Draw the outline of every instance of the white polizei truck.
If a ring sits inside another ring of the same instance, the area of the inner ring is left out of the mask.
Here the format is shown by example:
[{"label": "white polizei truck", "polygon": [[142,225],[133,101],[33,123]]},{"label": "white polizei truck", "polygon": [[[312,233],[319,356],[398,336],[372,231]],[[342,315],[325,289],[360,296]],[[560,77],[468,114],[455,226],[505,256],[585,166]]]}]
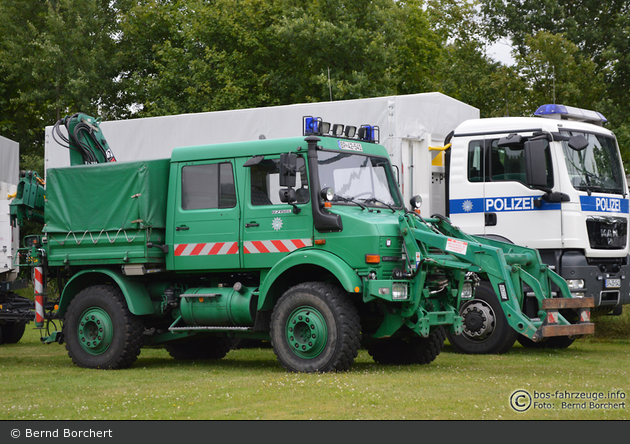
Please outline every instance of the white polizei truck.
[{"label": "white polizei truck", "polygon": [[[460,124],[446,140],[450,147],[445,164],[447,169],[448,205],[444,213],[464,231],[538,249],[543,260],[567,281],[573,294],[578,297],[593,297],[595,302],[594,314],[621,314],[622,306],[630,302],[630,266],[628,262],[628,187],[615,135],[604,127],[606,120],[600,113],[561,105],[544,105],[537,110],[534,117],[520,118],[494,118],[470,120]],[[482,282],[471,300],[462,305],[461,312],[464,318],[464,334],[457,338],[452,336],[449,341],[461,351],[472,353],[500,353],[510,348],[516,338],[525,346],[566,348],[574,339],[570,337],[554,338],[535,344],[509,331],[493,303],[496,298],[486,283]],[[539,307],[525,294],[522,311],[534,316]]]},{"label": "white polizei truck", "polygon": [[[622,305],[630,303],[627,226],[628,212],[628,191],[615,136],[604,128],[605,119],[598,113],[557,105],[542,107],[534,117],[480,119],[478,109],[439,93],[428,93],[331,102],[325,102],[103,122],[100,126],[119,161],[170,157],[172,148],[180,146],[299,136],[306,115],[331,124],[320,126],[343,134],[369,122],[374,128],[377,141],[387,148],[406,202],[416,195],[422,198],[422,216],[445,215],[466,232],[537,248],[545,262],[568,281],[575,295],[595,298],[595,314],[620,313]],[[464,321],[464,334],[448,339],[457,350],[467,353],[502,353],[508,351],[517,339],[527,347],[568,347],[575,338],[550,338],[540,344],[527,341],[510,329],[491,289],[486,282],[480,281],[473,296],[469,295],[461,310]],[[59,127],[46,127],[46,169],[70,165],[68,150],[60,142]],[[524,291],[521,308],[534,318],[539,309],[534,300]],[[570,309],[560,313],[569,319],[576,314]]]}]

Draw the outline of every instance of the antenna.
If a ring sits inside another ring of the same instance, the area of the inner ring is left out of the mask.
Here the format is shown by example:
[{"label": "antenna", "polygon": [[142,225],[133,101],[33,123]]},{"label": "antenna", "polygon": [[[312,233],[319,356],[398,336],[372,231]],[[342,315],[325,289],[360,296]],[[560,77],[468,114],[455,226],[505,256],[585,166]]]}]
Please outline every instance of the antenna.
[{"label": "antenna", "polygon": [[555,65],[552,65],[552,94],[553,102],[551,103],[555,104],[556,100],[555,93]]},{"label": "antenna", "polygon": [[329,87],[330,101],[333,101],[332,94],[331,82],[330,75],[330,69],[328,66],[328,81]]}]

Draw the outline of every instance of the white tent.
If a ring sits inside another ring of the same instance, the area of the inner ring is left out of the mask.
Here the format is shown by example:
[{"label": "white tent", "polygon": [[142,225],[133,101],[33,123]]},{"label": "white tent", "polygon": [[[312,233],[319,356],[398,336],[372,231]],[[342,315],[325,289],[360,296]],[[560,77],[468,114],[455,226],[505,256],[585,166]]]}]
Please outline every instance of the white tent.
[{"label": "white tent", "polygon": [[[437,143],[442,143],[445,136],[464,120],[479,117],[479,110],[440,93],[419,94],[328,102],[310,103],[260,108],[235,110],[102,122],[100,126],[117,159],[121,161],[170,157],[173,147],[262,139],[302,136],[302,117],[307,115],[321,117],[325,121],[359,126],[363,124],[377,125],[380,129],[381,143],[387,147],[394,156],[394,140],[401,137],[418,138],[428,135]],[[69,165],[69,152],[55,142],[52,136],[52,126],[46,127],[46,169]]]},{"label": "white tent", "polygon": [[[380,143],[388,149],[392,163],[400,168],[402,189],[406,200],[413,194],[421,194],[426,203],[431,192],[432,174],[436,174],[436,169],[432,167],[427,146],[441,146],[446,136],[465,120],[479,118],[479,110],[441,93],[423,93],[417,94],[339,101],[297,104],[282,106],[224,111],[102,122],[100,126],[117,160],[124,161],[170,157],[172,149],[176,147],[253,140],[264,138],[269,139],[302,136],[303,116],[321,117],[326,122],[357,126],[364,124],[375,125],[380,128]],[[53,127],[46,127],[45,169],[69,165],[69,151],[57,144],[53,136]]]}]

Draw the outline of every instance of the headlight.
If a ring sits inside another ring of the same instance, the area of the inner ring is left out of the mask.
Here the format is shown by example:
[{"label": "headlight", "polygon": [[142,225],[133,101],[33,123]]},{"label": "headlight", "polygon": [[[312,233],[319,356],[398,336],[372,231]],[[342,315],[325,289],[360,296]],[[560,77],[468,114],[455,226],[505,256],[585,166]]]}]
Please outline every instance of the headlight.
[{"label": "headlight", "polygon": [[408,299],[408,283],[394,282],[392,285],[392,299],[395,300],[404,300]]},{"label": "headlight", "polygon": [[461,299],[469,299],[473,297],[473,286],[471,282],[465,282],[462,288]]},{"label": "headlight", "polygon": [[585,287],[585,283],[583,279],[568,279],[567,282],[568,285],[571,290],[575,290],[582,289]]}]

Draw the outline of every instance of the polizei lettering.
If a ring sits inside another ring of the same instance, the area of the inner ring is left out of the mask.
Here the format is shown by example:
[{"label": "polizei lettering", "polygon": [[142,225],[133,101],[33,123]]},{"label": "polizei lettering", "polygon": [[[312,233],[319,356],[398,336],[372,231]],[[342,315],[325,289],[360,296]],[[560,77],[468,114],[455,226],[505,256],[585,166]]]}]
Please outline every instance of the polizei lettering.
[{"label": "polizei lettering", "polygon": [[613,212],[621,212],[621,200],[619,199],[601,197],[600,199],[599,197],[595,199],[596,201],[596,211]]},{"label": "polizei lettering", "polygon": [[488,212],[515,211],[527,211],[535,209],[534,203],[535,199],[534,197],[501,197],[499,198],[486,198],[485,203],[485,211]]}]

